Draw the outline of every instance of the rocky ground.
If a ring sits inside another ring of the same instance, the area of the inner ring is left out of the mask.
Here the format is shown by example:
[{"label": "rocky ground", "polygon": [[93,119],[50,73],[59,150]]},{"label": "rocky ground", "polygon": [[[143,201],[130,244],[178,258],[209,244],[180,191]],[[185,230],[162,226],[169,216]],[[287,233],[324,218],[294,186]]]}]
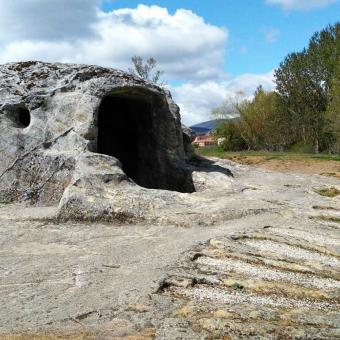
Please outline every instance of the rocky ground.
[{"label": "rocky ground", "polygon": [[194,174],[195,184],[200,183],[201,191],[193,194],[180,194],[189,202],[181,207],[177,203],[163,208],[164,218],[153,224],[126,225],[120,224],[58,223],[55,218],[57,211],[53,208],[29,208],[21,206],[5,205],[0,208],[0,339],[137,339],[291,339],[334,339],[340,337],[339,289],[340,249],[340,196],[328,197],[315,192],[321,188],[340,188],[339,179],[316,175],[284,174],[223,161],[214,160],[214,166],[230,169],[235,177],[227,179],[212,169]]}]

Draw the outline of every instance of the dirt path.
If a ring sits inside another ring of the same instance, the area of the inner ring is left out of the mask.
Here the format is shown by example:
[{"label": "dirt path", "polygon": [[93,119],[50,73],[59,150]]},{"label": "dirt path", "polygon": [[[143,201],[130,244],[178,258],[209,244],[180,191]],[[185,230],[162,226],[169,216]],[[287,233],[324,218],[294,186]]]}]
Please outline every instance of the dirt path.
[{"label": "dirt path", "polygon": [[[30,209],[14,206],[0,206],[0,302],[3,307],[0,312],[0,339],[22,339],[27,338],[46,339],[68,338],[73,339],[110,339],[124,336],[130,339],[176,339],[241,338],[334,337],[339,336],[339,287],[340,243],[339,224],[335,221],[340,215],[340,197],[329,198],[319,195],[314,190],[321,187],[338,187],[340,180],[328,177],[276,173],[215,159],[217,165],[232,169],[235,182],[240,183],[241,191],[220,191],[218,196],[210,189],[193,195],[190,199],[199,203],[207,202],[206,209],[220,208],[210,214],[221,212],[230,217],[207,226],[204,222],[192,218],[191,224],[184,227],[164,225],[58,224],[53,220],[54,210],[42,208]],[[176,214],[190,216],[190,212],[184,208]]]}]

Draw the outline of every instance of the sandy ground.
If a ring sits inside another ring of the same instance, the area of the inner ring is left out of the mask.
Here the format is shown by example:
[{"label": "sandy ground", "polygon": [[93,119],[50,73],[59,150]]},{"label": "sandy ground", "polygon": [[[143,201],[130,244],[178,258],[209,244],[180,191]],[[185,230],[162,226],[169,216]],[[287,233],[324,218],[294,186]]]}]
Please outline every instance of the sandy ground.
[{"label": "sandy ground", "polygon": [[340,197],[327,198],[316,193],[315,188],[340,187],[340,181],[333,177],[275,172],[215,159],[216,164],[230,169],[234,173],[234,191],[227,182],[225,189],[221,186],[222,174],[208,173],[200,179],[206,181],[208,176],[216,179],[216,188],[207,186],[207,190],[183,197],[197,202],[199,209],[223,218],[212,218],[209,225],[198,219],[189,206],[172,212],[180,220],[186,217],[187,224],[116,225],[112,223],[58,223],[54,218],[56,210],[52,208],[0,205],[0,339],[190,339],[243,339],[340,338],[339,298],[340,294],[340,241],[339,224],[335,221],[340,215]]},{"label": "sandy ground", "polygon": [[290,173],[317,174],[326,176],[330,176],[340,178],[340,161],[335,161],[329,160],[327,161],[315,159],[310,159],[292,160],[270,159],[260,156],[253,156],[239,157],[235,156],[230,159],[240,164],[251,165],[256,166],[265,169],[279,172]]}]

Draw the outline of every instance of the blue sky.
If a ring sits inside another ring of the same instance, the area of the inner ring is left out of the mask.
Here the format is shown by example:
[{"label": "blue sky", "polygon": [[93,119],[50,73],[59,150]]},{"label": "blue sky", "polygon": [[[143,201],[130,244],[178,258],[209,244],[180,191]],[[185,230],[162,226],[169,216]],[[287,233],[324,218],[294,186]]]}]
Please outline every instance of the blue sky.
[{"label": "blue sky", "polygon": [[145,58],[152,56],[156,58],[161,69],[165,71],[164,77],[168,82],[168,86],[181,109],[182,121],[188,125],[211,119],[211,110],[226,100],[231,100],[241,91],[248,98],[260,83],[268,90],[274,89],[273,71],[288,53],[305,48],[312,33],[340,20],[340,0],[157,0],[14,0],[0,0],[0,63],[23,60],[36,60],[94,64],[126,70],[131,66],[131,56],[139,55]]},{"label": "blue sky", "polygon": [[102,5],[104,11],[126,7],[136,7],[141,3],[148,5],[156,5],[167,8],[171,14],[180,8],[189,9],[203,18],[208,23],[226,28],[229,32],[230,36],[226,46],[225,71],[235,76],[245,73],[264,73],[278,66],[283,59],[289,52],[301,50],[306,46],[312,33],[320,30],[330,23],[334,23],[340,20],[340,2],[325,6],[303,9],[286,9],[276,5],[270,5],[262,0],[162,0],[158,1],[148,0],[141,1],[137,0],[119,0]]}]

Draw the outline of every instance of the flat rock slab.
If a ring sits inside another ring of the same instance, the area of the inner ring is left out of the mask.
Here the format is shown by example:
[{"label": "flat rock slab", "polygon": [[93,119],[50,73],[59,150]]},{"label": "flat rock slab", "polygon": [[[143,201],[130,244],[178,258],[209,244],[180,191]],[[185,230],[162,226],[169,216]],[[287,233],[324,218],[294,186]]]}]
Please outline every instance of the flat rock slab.
[{"label": "flat rock slab", "polygon": [[[313,189],[340,185],[338,180],[326,177],[275,173],[239,165],[226,161],[218,161],[220,165],[231,169],[243,190],[221,192],[216,196],[212,188],[191,195],[190,204],[196,200],[204,209],[203,202],[209,202],[208,209],[215,204],[228,218],[207,224],[194,218],[183,227],[174,224],[117,225],[106,223],[58,223],[55,219],[56,211],[52,208],[35,208],[31,210],[22,206],[4,205],[0,207],[0,302],[3,307],[0,311],[0,338],[23,339],[29,337],[44,339],[68,338],[73,339],[111,339],[117,337],[172,339],[244,338],[339,337],[339,245],[340,235],[337,220],[340,209],[339,199],[319,196]],[[190,216],[190,205],[187,210],[175,210],[171,213],[181,221],[184,215]],[[229,209],[234,209],[238,214],[227,214]],[[259,209],[269,205],[271,209]]]}]

